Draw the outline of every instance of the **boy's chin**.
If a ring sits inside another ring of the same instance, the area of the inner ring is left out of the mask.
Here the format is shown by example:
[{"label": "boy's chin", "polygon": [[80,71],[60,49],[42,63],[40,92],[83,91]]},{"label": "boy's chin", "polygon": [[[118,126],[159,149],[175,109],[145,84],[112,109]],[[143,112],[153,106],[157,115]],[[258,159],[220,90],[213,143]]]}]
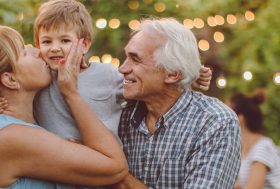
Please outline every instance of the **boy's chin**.
[{"label": "boy's chin", "polygon": [[48,64],[51,70],[56,71],[58,70],[58,64]]}]

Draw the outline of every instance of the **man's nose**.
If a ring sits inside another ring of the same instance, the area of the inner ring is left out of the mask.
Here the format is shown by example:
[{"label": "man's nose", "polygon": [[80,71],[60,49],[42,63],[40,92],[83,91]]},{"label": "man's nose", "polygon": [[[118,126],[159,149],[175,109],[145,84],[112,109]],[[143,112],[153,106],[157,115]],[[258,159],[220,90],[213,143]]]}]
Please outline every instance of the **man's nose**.
[{"label": "man's nose", "polygon": [[127,58],[119,68],[118,71],[123,74],[128,73],[130,69],[129,67],[130,67]]}]

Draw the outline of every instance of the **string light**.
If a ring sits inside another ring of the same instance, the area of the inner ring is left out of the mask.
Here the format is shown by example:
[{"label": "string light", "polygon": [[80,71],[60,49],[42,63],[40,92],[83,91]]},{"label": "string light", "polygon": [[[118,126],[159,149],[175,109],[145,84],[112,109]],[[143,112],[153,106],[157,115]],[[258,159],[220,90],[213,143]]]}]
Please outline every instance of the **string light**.
[{"label": "string light", "polygon": [[245,19],[249,21],[253,21],[255,18],[255,17],[254,13],[250,11],[246,11],[245,14]]},{"label": "string light", "polygon": [[253,76],[252,72],[248,71],[245,71],[243,74],[243,76],[244,80],[249,81],[251,81],[253,77]]},{"label": "string light", "polygon": [[134,10],[138,9],[139,5],[139,2],[136,0],[132,0],[128,2],[128,7],[133,10]]},{"label": "string light", "polygon": [[237,20],[236,16],[231,14],[227,15],[227,19],[226,17],[228,23],[231,24],[236,24]]},{"label": "string light", "polygon": [[224,18],[220,15],[216,15],[215,17],[215,21],[217,25],[223,25],[225,22]]},{"label": "string light", "polygon": [[215,32],[214,35],[214,40],[219,43],[223,42],[224,41],[224,37],[223,33],[219,32]]},{"label": "string light", "polygon": [[209,50],[210,46],[208,41],[206,40],[202,40],[204,39],[200,40],[198,43],[198,46],[200,50],[205,51]]},{"label": "string light", "polygon": [[204,27],[204,21],[200,18],[195,18],[193,22],[193,24],[196,28],[200,28],[199,29]]},{"label": "string light", "polygon": [[159,2],[160,3],[156,3],[154,6],[155,11],[159,12],[160,13],[165,11],[166,7],[167,6],[163,3]]},{"label": "string light", "polygon": [[103,18],[99,18],[96,22],[96,27],[100,29],[104,29],[107,25],[107,20]]},{"label": "string light", "polygon": [[278,72],[274,75],[274,79],[273,79],[275,84],[278,85],[280,85],[280,72]]},{"label": "string light", "polygon": [[120,25],[120,20],[115,18],[116,19],[111,19],[109,22],[109,27],[113,29],[117,29]]},{"label": "string light", "polygon": [[207,22],[210,27],[215,27],[217,25],[214,17],[213,16],[209,16],[207,19]]},{"label": "string light", "polygon": [[133,30],[137,30],[140,24],[141,23],[137,20],[131,20],[128,24],[129,28]]},{"label": "string light", "polygon": [[225,77],[223,76],[219,76],[216,80],[216,84],[218,88],[222,88],[221,89],[226,87],[227,83],[227,81]]},{"label": "string light", "polygon": [[191,19],[184,19],[183,23],[184,25],[185,26],[190,29],[192,29],[194,27],[193,22]]},{"label": "string light", "polygon": [[88,62],[91,64],[92,63],[96,62],[100,62],[100,60],[99,56],[91,56]]},{"label": "string light", "polygon": [[101,59],[103,63],[107,64],[106,63],[108,64],[109,63],[112,61],[112,56],[109,54],[104,54]]},{"label": "string light", "polygon": [[120,62],[118,58],[113,58],[111,62],[111,64],[118,68],[120,66]]}]

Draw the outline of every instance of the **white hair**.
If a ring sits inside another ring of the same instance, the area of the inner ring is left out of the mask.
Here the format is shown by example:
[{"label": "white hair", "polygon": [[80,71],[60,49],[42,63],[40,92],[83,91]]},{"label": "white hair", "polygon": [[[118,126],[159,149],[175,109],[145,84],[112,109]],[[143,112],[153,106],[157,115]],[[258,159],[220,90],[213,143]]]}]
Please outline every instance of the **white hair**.
[{"label": "white hair", "polygon": [[187,28],[176,20],[172,18],[164,18],[162,19],[146,19],[142,20],[138,31],[146,32],[150,35],[155,36],[162,36],[166,41],[164,45],[156,50],[154,54],[154,57],[157,63],[156,67],[162,68],[169,73],[173,73],[176,71],[181,71],[181,80],[177,83],[178,89],[183,90],[189,89],[192,82],[199,78],[199,71],[201,67],[200,57],[199,53],[196,39],[193,33]]}]

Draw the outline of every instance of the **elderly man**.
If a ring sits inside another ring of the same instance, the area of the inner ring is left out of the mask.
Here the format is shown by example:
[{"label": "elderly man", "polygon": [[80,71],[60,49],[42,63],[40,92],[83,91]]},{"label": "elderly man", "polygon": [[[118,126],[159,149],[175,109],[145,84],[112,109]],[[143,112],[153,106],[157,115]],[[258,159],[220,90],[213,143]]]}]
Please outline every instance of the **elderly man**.
[{"label": "elderly man", "polygon": [[168,189],[186,188],[191,189],[205,188],[218,189],[228,189],[232,188],[238,173],[240,165],[240,135],[238,119],[230,109],[218,100],[190,90],[191,83],[198,78],[201,65],[196,39],[192,32],[174,19],[147,19],[142,21],[139,29],[133,36],[125,48],[127,58],[119,69],[124,76],[124,97],[129,100],[122,114],[119,130],[119,135],[123,143],[123,148],[129,164],[130,174],[114,188],[128,188],[139,189],[143,188]]}]

